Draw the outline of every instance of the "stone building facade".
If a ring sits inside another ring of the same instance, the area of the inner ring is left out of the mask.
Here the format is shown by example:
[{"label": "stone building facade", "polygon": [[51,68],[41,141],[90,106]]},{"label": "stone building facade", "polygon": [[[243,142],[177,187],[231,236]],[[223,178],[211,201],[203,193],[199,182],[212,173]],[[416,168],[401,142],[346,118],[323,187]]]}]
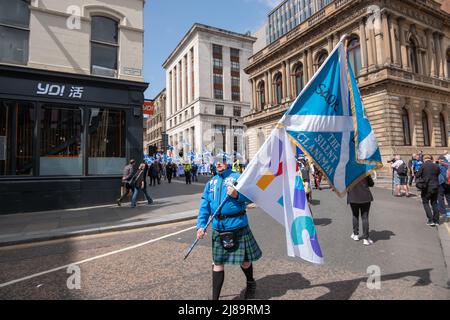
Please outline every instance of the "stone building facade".
[{"label": "stone building facade", "polygon": [[238,151],[243,157],[245,153],[243,117],[250,113],[251,90],[247,75],[244,71],[253,52],[252,47],[256,39],[251,36],[199,24],[194,24],[163,64],[166,74],[167,103],[166,108],[166,122],[169,144],[174,147],[175,155],[182,151],[185,157],[190,150],[201,154],[205,148],[209,151],[216,153],[222,150],[230,154]]},{"label": "stone building facade", "polygon": [[163,135],[166,134],[166,91],[164,88],[154,99],[154,115],[150,116],[144,120],[144,153],[151,154],[154,152],[164,152],[166,147],[163,143]]},{"label": "stone building facade", "polygon": [[316,11],[290,31],[280,36],[250,58],[250,63],[245,71],[249,74],[252,87],[252,113],[246,117],[244,122],[248,127],[249,153],[252,158],[280,118],[337,43],[343,34],[347,34],[349,59],[355,71],[363,100],[380,146],[384,162],[391,159],[396,154],[400,154],[405,158],[418,151],[436,155],[448,150],[450,123],[450,14],[441,9],[441,2],[430,0],[372,0],[368,1],[354,0],[327,1],[323,6],[314,5]]}]

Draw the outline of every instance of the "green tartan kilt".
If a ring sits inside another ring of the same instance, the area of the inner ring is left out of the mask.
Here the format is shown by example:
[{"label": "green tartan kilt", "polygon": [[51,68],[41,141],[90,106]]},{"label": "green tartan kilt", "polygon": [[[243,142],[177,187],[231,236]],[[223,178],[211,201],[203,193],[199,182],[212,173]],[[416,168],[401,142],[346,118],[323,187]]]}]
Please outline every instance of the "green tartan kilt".
[{"label": "green tartan kilt", "polygon": [[262,253],[248,225],[243,228],[236,231],[236,241],[237,245],[231,249],[227,249],[223,248],[218,231],[213,230],[212,237],[212,249],[213,261],[215,265],[231,264],[232,265],[241,265],[245,262],[250,262],[255,261],[261,258]]}]

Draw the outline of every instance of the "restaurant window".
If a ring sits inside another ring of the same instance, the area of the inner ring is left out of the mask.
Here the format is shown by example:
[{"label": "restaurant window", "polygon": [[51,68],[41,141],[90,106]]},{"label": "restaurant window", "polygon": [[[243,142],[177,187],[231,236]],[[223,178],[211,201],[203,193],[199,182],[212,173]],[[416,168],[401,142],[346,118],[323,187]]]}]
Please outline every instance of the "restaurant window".
[{"label": "restaurant window", "polygon": [[118,62],[118,24],[115,20],[101,16],[92,16],[91,39],[91,74],[112,77],[117,77]]},{"label": "restaurant window", "polygon": [[89,111],[89,137],[88,160],[89,175],[121,174],[122,169],[126,164],[126,116],[124,111],[102,108],[91,108]]},{"label": "restaurant window", "polygon": [[34,142],[33,135],[35,124],[35,110],[34,105],[29,103],[0,101],[0,176],[29,176],[34,174],[34,167],[33,156]]},{"label": "restaurant window", "polygon": [[30,16],[29,1],[25,0],[0,0],[0,62],[15,64],[26,65],[28,61],[29,47],[29,28]]},{"label": "restaurant window", "polygon": [[443,113],[440,113],[439,120],[440,118],[440,127],[441,133],[442,147],[448,147],[448,136],[446,128],[446,122]]},{"label": "restaurant window", "polygon": [[43,105],[41,111],[41,115],[40,128],[41,132],[40,137],[40,176],[77,176],[82,175],[82,135],[83,131],[82,122],[82,110],[79,108],[64,108],[57,105]]}]

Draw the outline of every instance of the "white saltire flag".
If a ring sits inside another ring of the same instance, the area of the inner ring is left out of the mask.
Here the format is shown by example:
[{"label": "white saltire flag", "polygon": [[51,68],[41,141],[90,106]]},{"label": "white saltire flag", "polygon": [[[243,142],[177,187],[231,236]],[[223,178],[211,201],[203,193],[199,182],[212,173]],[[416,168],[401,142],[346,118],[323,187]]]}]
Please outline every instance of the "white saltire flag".
[{"label": "white saltire flag", "polygon": [[284,128],[278,128],[273,130],[270,136],[249,164],[239,179],[236,189],[255,203],[284,227],[286,232],[287,248],[288,255],[292,257],[298,257],[313,263],[322,264],[323,258],[312,216],[310,212],[302,179],[295,158],[295,146],[290,140]]},{"label": "white saltire flag", "polygon": [[348,62],[343,38],[308,84],[302,91],[281,121],[288,133],[304,153],[315,162],[328,179],[336,193],[342,197],[358,182],[382,166],[381,156],[376,139],[365,111],[354,75]]}]

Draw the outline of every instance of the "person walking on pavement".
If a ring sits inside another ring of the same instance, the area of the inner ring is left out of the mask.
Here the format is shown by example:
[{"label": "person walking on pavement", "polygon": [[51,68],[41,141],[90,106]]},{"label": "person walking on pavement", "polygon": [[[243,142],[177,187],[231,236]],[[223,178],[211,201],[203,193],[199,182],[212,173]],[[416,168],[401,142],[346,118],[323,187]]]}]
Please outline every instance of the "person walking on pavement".
[{"label": "person walking on pavement", "polygon": [[407,166],[403,160],[402,160],[400,155],[396,155],[394,159],[395,160],[392,164],[391,167],[393,171],[394,175],[394,183],[396,191],[396,197],[400,197],[402,196],[401,191],[402,186],[404,188],[406,197],[409,197],[409,188],[407,182],[407,173],[408,171]]},{"label": "person walking on pavement", "polygon": [[412,162],[414,178],[415,180],[415,177],[423,164],[423,157],[421,155],[417,154],[416,153],[415,158]]},{"label": "person walking on pavement", "polygon": [[134,185],[134,190],[131,202],[131,207],[135,209],[140,191],[144,193],[145,197],[147,200],[149,205],[153,203],[153,201],[149,195],[146,188],[146,177],[147,173],[146,164],[142,163],[139,167],[134,179],[133,178],[132,182]]},{"label": "person walking on pavement", "polygon": [[232,187],[239,178],[241,173],[236,173],[229,169],[225,158],[217,159],[217,175],[211,178],[205,187],[200,206],[197,222],[197,238],[200,239],[204,237],[205,233],[205,227],[209,218],[216,210],[228,195],[230,198],[223,207],[221,211],[212,222],[212,254],[213,258],[212,283],[212,300],[219,300],[225,274],[224,265],[240,265],[245,276],[247,285],[245,292],[245,299],[253,299],[256,291],[256,282],[253,276],[253,262],[261,258],[262,253],[253,235],[248,223],[248,218],[246,212],[246,206],[250,201]]},{"label": "person walking on pavement", "polygon": [[166,166],[166,173],[168,182],[170,185],[174,171],[174,167],[173,167],[171,162],[169,162]]},{"label": "person walking on pavement", "polygon": [[323,175],[322,173],[315,164],[313,164],[314,174],[315,189],[322,190],[321,185],[320,187],[322,179]]},{"label": "person walking on pavement", "polygon": [[121,185],[121,195],[119,199],[117,199],[117,205],[120,206],[123,200],[129,193],[134,191],[132,186],[131,181],[136,173],[135,161],[136,160],[132,159],[128,162],[130,163],[124,167],[122,176]]},{"label": "person walking on pavement", "polygon": [[444,155],[440,155],[438,159],[439,166],[440,172],[439,179],[438,202],[438,207],[441,215],[447,216],[447,212],[446,208],[445,201],[447,201],[447,205],[450,205],[450,182],[448,176],[448,172],[450,164]]},{"label": "person walking on pavement", "polygon": [[184,166],[184,172],[186,183],[187,184],[191,184],[191,165],[189,163],[185,163]]},{"label": "person walking on pavement", "polygon": [[[363,244],[367,246],[373,244],[373,242],[369,237],[369,214],[371,203],[374,199],[372,194],[369,188],[374,186],[374,182],[370,175],[355,185],[347,194],[347,202],[350,206],[352,211],[353,221],[353,232],[351,238],[356,241],[363,240]],[[361,216],[363,231],[362,235],[359,234],[359,217]]]},{"label": "person walking on pavement", "polygon": [[155,160],[151,165],[149,171],[150,179],[151,177],[150,184],[151,186],[155,186],[159,176],[159,172],[160,168],[158,162]]},{"label": "person walking on pavement", "polygon": [[191,167],[192,177],[192,179],[194,182],[198,182],[198,165],[194,163],[193,163]]},{"label": "person walking on pavement", "polygon": [[[439,180],[440,170],[438,165],[434,163],[431,155],[424,155],[424,163],[419,171],[417,175],[417,183],[423,183],[420,187],[421,191],[421,195],[423,206],[427,216],[427,225],[432,226],[439,225],[439,211],[437,202],[438,198]],[[429,207],[431,202],[431,208]]]},{"label": "person walking on pavement", "polygon": [[415,174],[414,170],[414,166],[413,164],[415,160],[417,155],[413,153],[411,159],[408,160],[408,186],[411,187],[414,180]]}]

